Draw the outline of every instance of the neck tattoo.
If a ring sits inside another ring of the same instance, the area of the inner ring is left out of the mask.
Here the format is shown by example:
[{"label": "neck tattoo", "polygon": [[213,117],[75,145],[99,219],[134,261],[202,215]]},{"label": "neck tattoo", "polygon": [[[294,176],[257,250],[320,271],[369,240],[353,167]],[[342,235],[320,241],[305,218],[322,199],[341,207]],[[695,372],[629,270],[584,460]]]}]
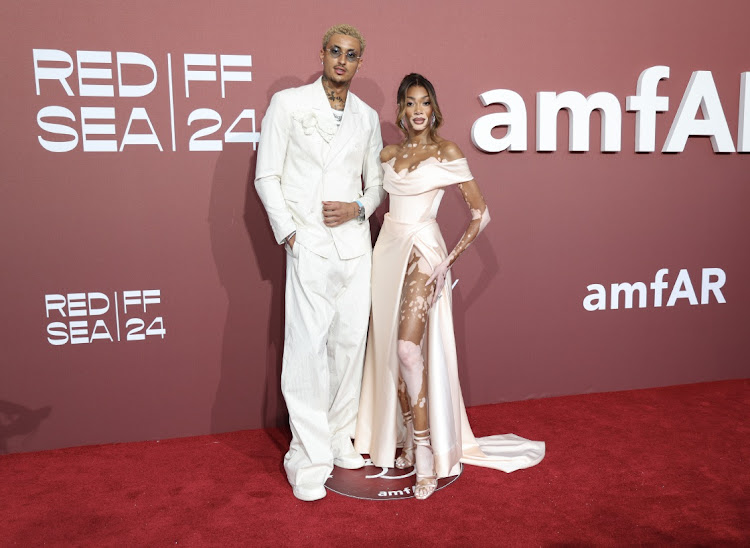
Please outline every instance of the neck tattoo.
[{"label": "neck tattoo", "polygon": [[[323,75],[323,84],[326,96],[332,108],[336,110],[344,110],[346,102],[346,98],[336,94],[342,92],[329,88],[328,83],[328,79]],[[344,92],[347,90],[343,90]]]}]

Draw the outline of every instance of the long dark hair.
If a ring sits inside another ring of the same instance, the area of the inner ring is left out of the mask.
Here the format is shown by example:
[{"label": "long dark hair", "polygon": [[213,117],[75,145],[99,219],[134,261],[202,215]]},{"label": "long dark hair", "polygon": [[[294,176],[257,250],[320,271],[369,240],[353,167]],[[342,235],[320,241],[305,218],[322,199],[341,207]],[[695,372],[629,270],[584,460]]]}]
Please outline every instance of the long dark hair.
[{"label": "long dark hair", "polygon": [[406,107],[406,97],[408,89],[415,86],[420,86],[426,89],[431,102],[433,113],[435,120],[430,126],[430,137],[434,139],[437,137],[437,129],[442,125],[443,117],[437,99],[435,90],[431,82],[423,76],[417,73],[412,73],[405,76],[400,83],[397,93],[397,111],[396,124],[403,133],[408,137],[408,131],[403,123],[403,119]]}]

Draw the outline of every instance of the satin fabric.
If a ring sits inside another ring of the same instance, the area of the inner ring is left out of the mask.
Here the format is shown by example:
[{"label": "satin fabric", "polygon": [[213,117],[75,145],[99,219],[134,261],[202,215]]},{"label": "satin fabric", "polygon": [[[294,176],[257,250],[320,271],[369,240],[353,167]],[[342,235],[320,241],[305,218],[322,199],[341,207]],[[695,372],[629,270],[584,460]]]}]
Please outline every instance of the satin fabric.
[{"label": "satin fabric", "polygon": [[[448,253],[436,219],[444,187],[473,179],[465,158],[445,163],[431,157],[413,170],[393,171],[394,160],[384,164],[384,188],[390,195],[390,211],[386,215],[373,255],[372,288],[372,307],[355,440],[355,450],[368,455],[376,466],[393,468],[397,447],[403,446],[406,433],[397,397],[399,369],[397,346],[398,318],[402,287],[411,250],[416,247],[432,269],[445,259]],[[512,434],[475,438],[468,421],[460,388],[452,316],[451,276],[449,271],[442,294],[430,311],[423,346],[428,374],[428,399],[431,442],[438,478],[459,474],[461,462],[510,472],[535,465],[543,459],[545,451],[544,442],[531,441]]]}]

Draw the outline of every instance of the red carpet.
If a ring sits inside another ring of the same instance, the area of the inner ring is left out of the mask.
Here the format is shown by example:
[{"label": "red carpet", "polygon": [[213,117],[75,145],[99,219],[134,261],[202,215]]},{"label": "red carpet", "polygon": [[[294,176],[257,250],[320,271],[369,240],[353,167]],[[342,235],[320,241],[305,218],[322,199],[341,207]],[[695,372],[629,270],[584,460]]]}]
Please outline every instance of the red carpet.
[{"label": "red carpet", "polygon": [[281,467],[287,436],[280,430],[252,431],[163,441],[99,446],[0,456],[0,546],[167,546],[249,546],[438,545],[461,546],[665,545],[750,546],[750,451],[749,446],[750,380],[739,380],[656,389],[544,399],[470,408],[469,414],[476,436],[510,432],[547,442],[547,456],[539,466],[510,474],[466,466],[461,478],[426,501],[361,501],[330,493],[321,501],[306,504],[293,498]]}]

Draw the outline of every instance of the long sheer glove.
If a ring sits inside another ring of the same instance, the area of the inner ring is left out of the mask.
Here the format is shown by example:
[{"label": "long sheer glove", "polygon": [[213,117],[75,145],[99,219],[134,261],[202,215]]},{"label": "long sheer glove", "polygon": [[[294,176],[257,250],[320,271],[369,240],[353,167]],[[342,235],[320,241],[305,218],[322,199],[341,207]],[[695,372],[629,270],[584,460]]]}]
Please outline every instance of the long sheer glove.
[{"label": "long sheer glove", "polygon": [[435,286],[430,305],[430,307],[434,306],[440,296],[446,280],[447,273],[450,267],[450,258],[446,258],[443,262],[436,266],[430,277],[424,285],[429,286],[434,280]]},{"label": "long sheer glove", "polygon": [[458,185],[464,199],[471,213],[471,219],[461,239],[445,260],[436,266],[426,285],[435,281],[436,285],[431,304],[432,307],[439,297],[443,288],[447,272],[458,257],[474,240],[490,221],[489,211],[478,185],[474,179]]}]

